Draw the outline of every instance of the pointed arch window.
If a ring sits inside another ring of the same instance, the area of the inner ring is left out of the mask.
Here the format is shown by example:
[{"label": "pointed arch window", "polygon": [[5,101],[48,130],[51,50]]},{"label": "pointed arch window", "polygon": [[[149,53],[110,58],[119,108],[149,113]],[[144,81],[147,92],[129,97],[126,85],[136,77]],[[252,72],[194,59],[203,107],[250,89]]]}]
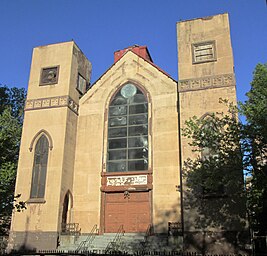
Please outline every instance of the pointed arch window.
[{"label": "pointed arch window", "polygon": [[[214,132],[216,135],[217,130],[215,121],[217,121],[213,118],[215,117],[213,113],[207,113],[201,118],[203,121],[203,125],[201,126],[202,132],[202,136],[209,138],[212,136],[214,136]],[[213,145],[205,145],[202,149],[201,153],[201,157],[204,161],[206,158],[206,160],[213,157],[213,158],[218,156],[217,152],[214,151],[214,147],[216,147],[217,140],[209,140],[209,139],[205,141]]]},{"label": "pointed arch window", "polygon": [[30,198],[44,198],[45,190],[46,179],[47,167],[48,156],[49,144],[48,140],[45,135],[42,135],[38,140],[35,147],[34,157],[34,161],[32,175],[32,180],[31,187]]},{"label": "pointed arch window", "polygon": [[225,185],[222,178],[221,174],[221,170],[217,163],[219,163],[218,140],[213,137],[218,137],[219,129],[216,125],[216,117],[214,113],[206,113],[202,118],[203,124],[201,128],[202,132],[202,136],[209,139],[204,139],[203,147],[201,153],[202,162],[202,166],[205,168],[202,172],[202,179],[203,179],[201,183],[206,185],[202,185],[202,194],[203,198],[219,198],[225,196]]},{"label": "pointed arch window", "polygon": [[126,83],[116,94],[113,98],[109,106],[108,127],[108,138],[107,161],[107,172],[117,172],[140,171],[148,169],[148,105],[146,97],[140,89],[131,83]]}]

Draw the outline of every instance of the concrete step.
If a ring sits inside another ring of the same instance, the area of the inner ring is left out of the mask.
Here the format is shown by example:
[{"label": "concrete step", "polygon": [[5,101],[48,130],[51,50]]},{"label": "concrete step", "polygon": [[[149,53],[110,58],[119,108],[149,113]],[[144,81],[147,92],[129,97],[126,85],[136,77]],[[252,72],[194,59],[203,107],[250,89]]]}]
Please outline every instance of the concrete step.
[{"label": "concrete step", "polygon": [[[131,253],[142,250],[158,250],[163,251],[182,249],[182,237],[174,237],[170,238],[166,235],[161,235],[149,236],[145,241],[145,234],[135,233],[137,234],[131,233],[125,233],[121,238],[119,246],[115,246],[116,250],[125,251]],[[115,239],[116,233],[108,233],[110,234],[96,235],[87,243],[83,249],[90,251],[102,251],[106,250],[107,246]],[[57,249],[66,251],[77,250],[82,241],[86,241],[88,236],[82,235],[78,237],[70,236],[62,236],[60,239],[60,245]]]},{"label": "concrete step", "polygon": [[110,242],[114,239],[116,234],[110,234],[106,235],[96,235],[92,237],[87,242],[88,238],[88,235],[82,235],[78,237],[72,236],[61,236],[60,239],[60,245],[58,248],[60,251],[61,249],[68,250],[66,249],[72,250],[76,250],[81,244],[83,242],[87,241],[83,246],[88,250],[94,249],[99,250],[104,250]]}]

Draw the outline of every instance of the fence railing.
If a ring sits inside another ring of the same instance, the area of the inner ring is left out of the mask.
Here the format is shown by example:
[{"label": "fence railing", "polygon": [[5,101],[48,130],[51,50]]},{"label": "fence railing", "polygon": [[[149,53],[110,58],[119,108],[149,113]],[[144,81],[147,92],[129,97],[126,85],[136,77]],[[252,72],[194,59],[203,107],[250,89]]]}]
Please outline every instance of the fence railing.
[{"label": "fence railing", "polygon": [[105,250],[106,253],[114,251],[119,251],[119,250],[121,246],[122,240],[121,241],[123,234],[124,236],[125,231],[124,230],[123,225],[121,225],[118,230],[113,240],[114,241],[109,242]]},{"label": "fence railing", "polygon": [[224,253],[222,254],[208,253],[203,255],[203,254],[196,252],[171,251],[165,251],[149,250],[137,251],[133,253],[132,254],[126,251],[110,251],[108,252],[104,250],[94,250],[78,252],[76,251],[51,250],[50,250],[41,250],[43,251],[33,252],[16,252],[14,251],[10,254],[2,254],[5,255],[12,256],[37,255],[41,256],[56,255],[73,255],[71,256],[78,255],[84,256],[99,255],[105,256],[112,255],[120,255],[137,256],[158,255],[179,256],[217,256],[221,255],[226,256],[248,256],[248,254],[228,254]]},{"label": "fence railing", "polygon": [[182,229],[182,224],[179,222],[168,222],[168,236],[178,236],[183,234]]},{"label": "fence railing", "polygon": [[154,234],[154,228],[152,224],[149,224],[144,237],[144,241],[141,241],[140,243],[143,248],[145,248],[147,244],[149,236],[155,235]]},{"label": "fence railing", "polygon": [[79,228],[79,223],[62,223],[61,228],[61,234],[64,235],[80,235],[81,231],[80,226]]},{"label": "fence railing", "polygon": [[97,227],[97,224],[95,224],[91,230],[88,236],[87,236],[86,240],[82,241],[78,246],[76,250],[77,252],[82,251],[88,250],[88,249],[92,243],[99,231]]}]

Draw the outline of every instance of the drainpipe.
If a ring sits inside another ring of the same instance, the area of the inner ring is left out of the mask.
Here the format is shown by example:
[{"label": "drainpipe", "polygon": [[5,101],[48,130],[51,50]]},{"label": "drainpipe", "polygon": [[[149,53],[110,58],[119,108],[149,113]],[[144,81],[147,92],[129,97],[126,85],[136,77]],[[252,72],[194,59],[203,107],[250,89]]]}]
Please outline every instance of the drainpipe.
[{"label": "drainpipe", "polygon": [[182,161],[183,163],[182,157],[182,153],[181,128],[181,113],[180,104],[179,85],[179,81],[178,79],[177,86],[177,103],[178,121],[178,136],[179,152],[179,156],[180,162],[179,160],[180,174],[180,182],[179,186],[180,194],[181,215],[181,220],[183,239],[184,237],[184,218],[183,199],[183,185],[182,168],[183,166]]}]

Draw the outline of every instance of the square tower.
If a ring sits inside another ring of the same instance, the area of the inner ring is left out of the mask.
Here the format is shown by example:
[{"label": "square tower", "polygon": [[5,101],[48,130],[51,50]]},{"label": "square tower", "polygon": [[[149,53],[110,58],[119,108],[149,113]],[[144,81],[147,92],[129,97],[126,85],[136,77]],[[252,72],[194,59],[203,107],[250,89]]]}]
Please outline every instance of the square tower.
[{"label": "square tower", "polygon": [[[222,112],[227,113],[228,107],[220,102],[220,99],[226,99],[236,105],[236,93],[233,57],[231,43],[228,13],[213,16],[178,22],[177,24],[178,44],[178,71],[179,75],[178,88],[180,125],[181,129],[185,127],[185,122],[194,116],[202,118],[212,113]],[[242,247],[238,234],[242,234],[245,230],[246,221],[245,214],[245,204],[239,197],[234,204],[231,203],[235,200],[231,194],[221,195],[209,199],[201,192],[197,195],[190,193],[187,186],[185,177],[183,177],[183,201],[184,245],[186,249],[221,253],[225,251],[230,252],[234,252],[238,246]],[[190,139],[181,136],[181,166],[188,159],[194,160],[198,157],[198,153],[193,151],[190,145]],[[232,170],[240,180],[242,184],[242,172],[239,170]],[[223,214],[228,219],[221,218]],[[230,212],[228,208],[231,204]],[[237,246],[232,246],[235,242]],[[218,214],[221,210],[222,214]]]},{"label": "square tower", "polygon": [[42,249],[56,248],[58,236],[62,224],[66,223],[71,217],[67,203],[71,205],[71,197],[73,185],[74,162],[75,156],[77,125],[78,118],[79,98],[85,93],[86,87],[90,82],[91,64],[74,42],[69,42],[48,45],[34,48],[33,52],[24,119],[17,175],[16,190],[15,194],[22,194],[21,199],[27,203],[27,210],[20,213],[14,212],[10,234],[9,247],[16,249],[24,248],[29,249],[37,248]]}]

